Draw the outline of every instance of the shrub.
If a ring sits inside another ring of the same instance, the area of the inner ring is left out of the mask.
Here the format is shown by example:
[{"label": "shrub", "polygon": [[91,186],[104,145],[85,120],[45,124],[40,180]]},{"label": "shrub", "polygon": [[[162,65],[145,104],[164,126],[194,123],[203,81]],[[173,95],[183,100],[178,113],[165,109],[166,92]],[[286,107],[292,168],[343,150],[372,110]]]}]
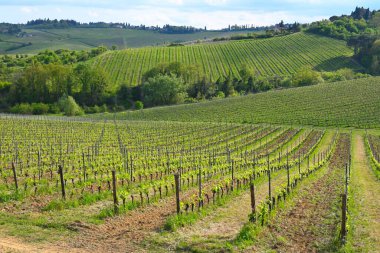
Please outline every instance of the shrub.
[{"label": "shrub", "polygon": [[221,91],[219,91],[217,92],[215,97],[218,98],[225,98],[225,94]]},{"label": "shrub", "polygon": [[136,110],[140,110],[143,109],[144,105],[143,106],[143,102],[139,101],[136,101],[135,104],[135,108]]},{"label": "shrub", "polygon": [[20,103],[22,104],[18,104],[12,107],[10,110],[11,113],[20,114],[32,114],[32,108],[30,104],[26,103]]},{"label": "shrub", "polygon": [[49,111],[49,106],[48,104],[40,103],[32,103],[31,106],[32,112],[33,114],[38,115],[47,114]]},{"label": "shrub", "polygon": [[73,97],[69,96],[63,96],[59,101],[58,103],[60,107],[61,111],[63,111],[66,116],[79,116],[84,114],[84,113],[82,109],[75,101]]},{"label": "shrub", "polygon": [[56,114],[62,113],[61,112],[59,105],[56,103],[52,104],[50,104],[49,109],[49,113]]},{"label": "shrub", "polygon": [[103,104],[103,105],[99,107],[99,112],[106,113],[104,112],[108,112],[108,108],[106,104]]},{"label": "shrub", "polygon": [[306,86],[318,84],[318,83],[323,82],[323,80],[318,72],[317,72],[313,70],[309,67],[305,67],[301,69],[293,76],[293,85],[297,87],[302,86]]}]

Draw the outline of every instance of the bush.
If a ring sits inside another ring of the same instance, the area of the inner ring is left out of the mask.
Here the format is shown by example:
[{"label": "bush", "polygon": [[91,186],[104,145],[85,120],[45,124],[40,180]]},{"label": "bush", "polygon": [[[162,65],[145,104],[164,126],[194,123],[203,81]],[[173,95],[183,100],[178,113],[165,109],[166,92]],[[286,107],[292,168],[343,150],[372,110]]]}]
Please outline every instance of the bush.
[{"label": "bush", "polygon": [[49,109],[49,113],[56,114],[62,113],[61,112],[59,105],[56,103],[52,104],[50,104]]},{"label": "bush", "polygon": [[84,113],[82,109],[75,101],[73,97],[69,96],[63,96],[59,101],[58,103],[60,107],[61,111],[63,111],[66,116],[79,116],[84,114]]},{"label": "bush", "polygon": [[135,108],[136,110],[140,110],[143,109],[144,105],[143,106],[143,102],[139,101],[136,101],[135,104]]},{"label": "bush", "polygon": [[106,113],[104,112],[108,112],[108,108],[106,104],[103,104],[103,105],[99,107],[99,112]]},{"label": "bush", "polygon": [[313,70],[309,67],[305,67],[301,69],[293,76],[293,85],[297,87],[304,86],[314,85],[324,81],[323,80],[319,73]]},{"label": "bush", "polygon": [[48,104],[40,103],[32,103],[31,106],[32,112],[33,114],[38,115],[47,114],[49,111],[49,106]]},{"label": "bush", "polygon": [[216,94],[215,98],[225,98],[225,96],[224,92],[220,91],[219,90]]},{"label": "bush", "polygon": [[20,103],[22,104],[18,104],[12,107],[10,110],[11,113],[20,114],[32,114],[32,108],[30,104],[26,103]]}]

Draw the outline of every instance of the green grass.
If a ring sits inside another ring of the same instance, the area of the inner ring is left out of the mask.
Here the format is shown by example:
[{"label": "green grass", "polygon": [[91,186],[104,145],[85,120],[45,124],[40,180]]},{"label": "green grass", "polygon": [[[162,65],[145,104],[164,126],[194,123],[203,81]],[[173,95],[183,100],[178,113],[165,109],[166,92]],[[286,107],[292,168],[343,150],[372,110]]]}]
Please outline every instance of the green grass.
[{"label": "green grass", "polygon": [[[161,45],[173,42],[183,42],[210,39],[217,37],[225,37],[230,36],[237,32],[217,32],[209,31],[190,34],[165,34],[152,31],[135,30],[112,28],[69,28],[65,29],[23,29],[24,32],[32,35],[32,37],[19,38],[14,35],[8,35],[0,34],[0,53],[17,54],[33,54],[46,49],[67,49],[76,50],[89,49],[101,45],[105,45],[109,47],[115,45],[120,49]],[[8,50],[12,47],[16,46],[20,43],[29,43],[31,41],[32,45],[12,50]]]},{"label": "green grass", "polygon": [[132,120],[178,121],[253,123],[264,123],[295,125],[368,128],[380,128],[380,78],[376,77],[335,83],[327,83],[313,86],[281,90],[244,96],[199,103],[174,106],[159,107],[137,111],[129,111],[116,114],[97,114],[89,117],[113,119],[115,115],[117,119]]},{"label": "green grass", "polygon": [[113,85],[126,84],[132,86],[139,84],[144,73],[159,64],[178,61],[187,64],[199,65],[199,78],[204,76],[215,82],[219,77],[231,74],[239,79],[239,70],[243,64],[247,64],[263,75],[271,76],[275,75],[286,76],[293,74],[301,68],[308,65],[318,70],[335,70],[346,67],[356,69],[362,68],[351,59],[353,51],[346,46],[344,41],[308,34],[300,33],[287,36],[256,40],[246,40],[229,42],[200,44],[182,47],[150,47],[138,49],[130,49],[119,51],[111,51],[92,60],[93,64],[104,68],[109,74],[110,80]]}]

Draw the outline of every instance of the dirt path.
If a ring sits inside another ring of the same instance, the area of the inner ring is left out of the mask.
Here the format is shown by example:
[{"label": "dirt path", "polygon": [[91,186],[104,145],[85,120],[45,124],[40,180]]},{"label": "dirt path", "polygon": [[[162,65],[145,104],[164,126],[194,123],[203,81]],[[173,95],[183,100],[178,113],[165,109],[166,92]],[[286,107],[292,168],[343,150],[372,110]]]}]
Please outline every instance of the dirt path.
[{"label": "dirt path", "polygon": [[343,190],[344,181],[343,177],[344,173],[344,165],[348,162],[349,152],[349,137],[346,135],[340,138],[329,164],[313,178],[308,179],[310,183],[303,183],[297,191],[294,197],[283,210],[279,210],[272,222],[258,235],[257,242],[248,252],[266,252],[270,251],[283,252],[335,252],[335,247],[334,240],[337,233],[336,229],[339,223],[339,218],[335,215],[339,212],[340,194]]},{"label": "dirt path", "polygon": [[175,212],[175,202],[174,197],[170,197],[159,201],[159,202],[147,206],[143,208],[139,208],[131,211],[124,215],[112,218],[106,221],[105,224],[99,225],[93,225],[82,229],[79,227],[80,231],[78,235],[68,246],[71,248],[75,248],[90,252],[145,252],[145,250],[141,244],[141,242],[153,232],[161,228],[166,220],[166,217]]},{"label": "dirt path", "polygon": [[[60,247],[55,245],[45,244],[36,244],[26,243],[19,239],[12,237],[1,237],[0,240],[0,252],[19,253],[57,253],[62,252],[65,250],[64,249]],[[79,253],[83,251],[72,249],[70,249],[70,252],[77,253]]]},{"label": "dirt path", "polygon": [[354,206],[352,212],[352,231],[351,235],[348,239],[350,243],[356,252],[362,251],[365,252],[380,252],[380,181],[376,178],[371,169],[366,153],[363,136],[356,134],[354,136],[353,158],[351,182],[351,189],[352,187]]}]

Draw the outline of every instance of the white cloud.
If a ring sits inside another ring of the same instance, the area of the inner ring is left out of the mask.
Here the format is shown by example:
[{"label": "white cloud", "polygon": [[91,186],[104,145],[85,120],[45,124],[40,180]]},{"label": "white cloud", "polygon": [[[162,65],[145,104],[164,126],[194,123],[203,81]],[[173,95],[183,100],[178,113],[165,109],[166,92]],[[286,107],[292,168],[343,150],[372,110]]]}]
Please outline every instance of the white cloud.
[{"label": "white cloud", "polygon": [[[228,25],[236,24],[241,25],[246,24],[258,26],[272,25],[282,20],[289,23],[296,22],[309,22],[322,19],[328,17],[320,16],[297,15],[296,13],[284,12],[280,11],[274,12],[244,11],[207,11],[185,10],[180,10],[173,8],[159,8],[139,7],[139,8],[120,10],[96,8],[86,12],[92,21],[121,22],[126,22],[137,25],[144,24],[149,26],[170,24],[175,25],[191,25],[197,27],[202,27],[207,26],[208,29],[216,29],[228,27]],[[88,18],[82,16],[81,22],[89,22]],[[65,17],[68,18],[76,18],[74,17]],[[74,15],[76,13],[70,12]],[[71,13],[66,11],[65,13]]]},{"label": "white cloud", "polygon": [[205,0],[205,3],[209,5],[215,6],[220,5],[224,5],[229,1],[227,0]]},{"label": "white cloud", "polygon": [[23,13],[29,14],[37,11],[38,9],[35,7],[24,6],[20,8],[20,11]]},{"label": "white cloud", "polygon": [[89,17],[94,18],[98,18],[99,16],[99,12],[94,10],[90,10],[87,12]]},{"label": "white cloud", "polygon": [[170,3],[168,4],[182,5],[184,4],[184,1],[182,0],[166,0],[166,2]]}]

